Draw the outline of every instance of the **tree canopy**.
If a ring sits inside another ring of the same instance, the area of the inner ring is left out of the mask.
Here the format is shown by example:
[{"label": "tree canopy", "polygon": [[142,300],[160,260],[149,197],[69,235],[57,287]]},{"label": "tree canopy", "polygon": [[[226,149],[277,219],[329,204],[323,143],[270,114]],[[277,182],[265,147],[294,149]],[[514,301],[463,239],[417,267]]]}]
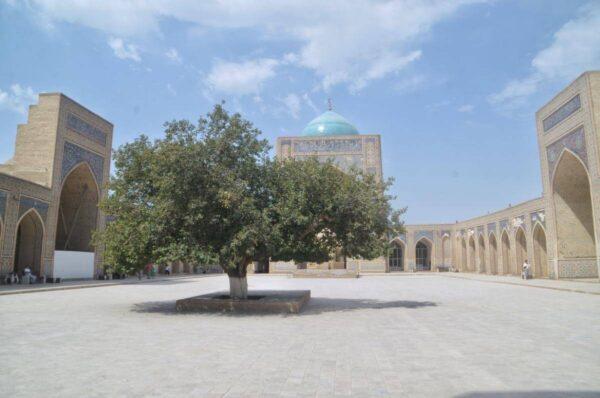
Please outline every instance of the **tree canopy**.
[{"label": "tree canopy", "polygon": [[97,243],[104,245],[105,263],[121,271],[130,272],[141,269],[149,262],[181,261],[198,264],[216,261],[231,278],[245,278],[247,267],[252,261],[269,259],[303,262],[321,262],[329,260],[338,248],[347,257],[373,259],[385,253],[389,235],[402,231],[401,215],[403,210],[393,212],[387,190],[391,181],[382,182],[376,176],[356,171],[343,172],[330,161],[320,162],[315,159],[276,161],[269,159],[269,143],[260,137],[260,131],[238,114],[229,114],[220,103],[195,125],[185,120],[165,123],[165,137],[152,141],[144,135],[114,151],[115,173],[110,183],[110,193],[100,206],[112,220],[104,231],[96,237]]}]

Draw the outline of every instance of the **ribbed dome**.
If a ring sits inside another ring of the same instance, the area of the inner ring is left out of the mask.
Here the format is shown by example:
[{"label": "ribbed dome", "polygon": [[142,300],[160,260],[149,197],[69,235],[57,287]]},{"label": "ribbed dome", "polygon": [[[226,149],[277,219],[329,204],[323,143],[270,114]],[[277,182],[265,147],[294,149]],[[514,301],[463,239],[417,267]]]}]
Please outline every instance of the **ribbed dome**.
[{"label": "ribbed dome", "polygon": [[313,120],[306,126],[302,132],[301,136],[327,136],[350,135],[358,135],[359,133],[355,126],[351,124],[342,116],[332,111],[327,111]]}]

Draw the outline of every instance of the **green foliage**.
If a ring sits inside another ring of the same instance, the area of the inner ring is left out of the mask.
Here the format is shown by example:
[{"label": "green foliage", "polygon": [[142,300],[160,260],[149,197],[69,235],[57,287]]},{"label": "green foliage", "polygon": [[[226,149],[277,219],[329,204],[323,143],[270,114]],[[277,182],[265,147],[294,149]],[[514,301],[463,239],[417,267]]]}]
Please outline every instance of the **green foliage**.
[{"label": "green foliage", "polygon": [[405,210],[393,211],[388,203],[392,198],[385,193],[392,181],[381,182],[376,176],[353,170],[344,173],[331,162],[321,163],[315,159],[298,161],[290,160],[279,162],[274,166],[272,185],[273,194],[276,199],[273,204],[272,213],[273,227],[271,255],[274,259],[301,262],[321,262],[329,260],[337,249],[341,249],[342,255],[346,257],[372,259],[384,254],[388,247],[389,235],[396,235],[404,231],[400,216]]},{"label": "green foliage", "polygon": [[384,253],[388,234],[403,229],[397,212],[392,212],[389,203],[390,197],[385,194],[390,182],[383,183],[373,176],[357,172],[343,173],[331,163],[320,163],[316,160],[273,162],[268,158],[269,144],[260,138],[260,131],[238,114],[228,114],[222,105],[216,105],[212,112],[200,120],[196,126],[185,120],[165,123],[165,137],[151,142],[145,135],[119,148],[114,155],[116,172],[110,183],[110,195],[101,203],[101,209],[114,219],[95,240],[105,246],[105,262],[116,269],[132,272],[141,269],[149,262],[183,261],[202,265],[216,260],[229,276],[245,276],[247,266],[253,261],[271,258],[298,261],[326,261],[338,247],[349,257],[374,258]]}]

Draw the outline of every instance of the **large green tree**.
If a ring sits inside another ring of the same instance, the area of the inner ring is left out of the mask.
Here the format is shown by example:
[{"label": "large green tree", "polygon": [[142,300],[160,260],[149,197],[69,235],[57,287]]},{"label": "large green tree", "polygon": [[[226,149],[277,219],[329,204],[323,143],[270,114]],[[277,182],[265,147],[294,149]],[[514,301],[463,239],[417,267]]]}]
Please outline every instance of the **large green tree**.
[{"label": "large green tree", "polygon": [[269,258],[297,261],[327,261],[339,248],[347,257],[374,258],[385,252],[389,234],[401,231],[400,213],[391,209],[386,191],[390,182],[381,182],[374,176],[352,171],[344,173],[330,162],[321,163],[316,160],[280,162],[269,160],[269,144],[260,138],[260,131],[238,114],[229,114],[221,104],[195,125],[184,120],[165,123],[165,137],[152,142],[143,136],[117,150],[115,154],[115,175],[111,182],[111,194],[100,206],[114,219],[97,239],[105,248],[106,263],[132,271],[139,269],[151,260],[159,262],[180,260],[197,263],[214,259],[229,276],[231,297],[247,298],[246,271],[253,261],[264,261]]}]

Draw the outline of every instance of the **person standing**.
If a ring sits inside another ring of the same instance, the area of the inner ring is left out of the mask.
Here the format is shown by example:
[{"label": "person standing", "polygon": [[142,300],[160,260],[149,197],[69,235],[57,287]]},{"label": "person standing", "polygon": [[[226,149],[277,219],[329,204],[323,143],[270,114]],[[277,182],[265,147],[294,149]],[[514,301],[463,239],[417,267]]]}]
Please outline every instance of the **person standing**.
[{"label": "person standing", "polygon": [[529,279],[529,272],[530,266],[527,259],[525,259],[525,260],[522,267],[522,279],[526,279],[525,280]]}]

